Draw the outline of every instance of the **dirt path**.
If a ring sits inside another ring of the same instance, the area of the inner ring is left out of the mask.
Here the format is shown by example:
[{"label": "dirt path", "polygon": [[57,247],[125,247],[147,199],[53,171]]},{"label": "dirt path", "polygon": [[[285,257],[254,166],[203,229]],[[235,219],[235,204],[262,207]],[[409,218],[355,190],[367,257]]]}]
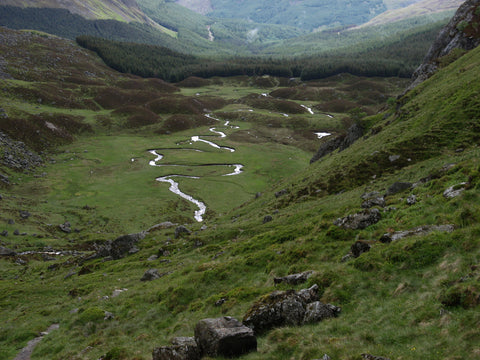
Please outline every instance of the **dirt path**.
[{"label": "dirt path", "polygon": [[42,340],[44,336],[50,333],[51,331],[59,329],[59,324],[52,324],[46,331],[41,333],[40,336],[28,342],[27,346],[23,348],[19,354],[13,359],[16,360],[30,360],[31,356],[32,353],[36,345]]}]

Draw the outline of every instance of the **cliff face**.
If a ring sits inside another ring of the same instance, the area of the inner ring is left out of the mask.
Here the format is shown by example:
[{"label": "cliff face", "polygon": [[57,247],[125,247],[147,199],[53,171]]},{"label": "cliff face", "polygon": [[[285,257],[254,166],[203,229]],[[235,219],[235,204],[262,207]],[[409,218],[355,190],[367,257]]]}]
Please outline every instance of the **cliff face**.
[{"label": "cliff face", "polygon": [[413,75],[413,82],[407,90],[413,89],[416,86],[427,79],[435,73],[439,66],[439,59],[444,56],[450,54],[452,50],[457,49],[470,50],[476,47],[480,44],[480,0],[467,0],[461,5],[452,19],[439,34],[427,54],[422,65],[419,66]]}]

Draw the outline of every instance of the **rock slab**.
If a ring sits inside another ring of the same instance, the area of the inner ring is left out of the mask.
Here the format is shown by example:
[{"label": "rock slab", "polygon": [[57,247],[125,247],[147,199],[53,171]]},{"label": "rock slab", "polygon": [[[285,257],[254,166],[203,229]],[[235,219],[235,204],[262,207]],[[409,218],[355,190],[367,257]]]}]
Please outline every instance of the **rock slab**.
[{"label": "rock slab", "polygon": [[244,325],[237,320],[231,317],[216,318],[204,319],[198,322],[195,328],[195,340],[199,347],[199,349],[202,354],[214,357],[220,356],[229,357],[236,357],[257,350],[257,341],[252,329]]},{"label": "rock slab", "polygon": [[164,346],[153,349],[153,360],[201,360],[201,355],[198,346],[194,338],[176,338],[172,340],[172,346]]}]

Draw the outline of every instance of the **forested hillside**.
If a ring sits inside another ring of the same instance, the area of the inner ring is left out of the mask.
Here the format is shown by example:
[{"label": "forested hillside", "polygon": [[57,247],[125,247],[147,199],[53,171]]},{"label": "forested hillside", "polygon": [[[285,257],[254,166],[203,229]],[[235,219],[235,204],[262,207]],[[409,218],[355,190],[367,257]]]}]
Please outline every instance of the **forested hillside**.
[{"label": "forested hillside", "polygon": [[[432,26],[418,27],[413,30],[398,33],[382,40],[371,33],[366,36],[360,32],[347,32],[339,36],[345,44],[353,44],[350,46],[314,54],[312,50],[302,55],[291,56],[296,52],[288,52],[288,47],[283,51],[277,47],[278,54],[274,57],[268,57],[264,55],[232,57],[218,55],[207,57],[186,55],[185,53],[171,51],[163,47],[108,41],[93,37],[78,37],[77,40],[80,45],[97,52],[108,65],[119,71],[144,76],[156,76],[168,81],[178,82],[190,76],[207,78],[215,76],[235,76],[240,75],[259,76],[266,75],[286,77],[299,77],[303,80],[319,79],[346,72],[361,76],[392,76],[409,77],[421,61],[442,24]],[[321,38],[317,35],[317,43],[327,43],[332,41],[331,34],[323,34]],[[295,44],[296,48],[301,48],[306,45]],[[362,42],[363,37],[369,39]]]}]

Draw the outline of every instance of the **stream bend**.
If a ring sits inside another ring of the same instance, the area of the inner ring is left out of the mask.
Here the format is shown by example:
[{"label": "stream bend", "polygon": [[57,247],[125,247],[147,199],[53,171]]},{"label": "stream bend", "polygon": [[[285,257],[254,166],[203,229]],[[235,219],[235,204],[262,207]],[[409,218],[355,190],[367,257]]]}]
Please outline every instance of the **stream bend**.
[{"label": "stream bend", "polygon": [[[172,179],[179,178],[199,179],[202,177],[194,176],[189,176],[176,174],[172,174],[156,178],[156,181],[168,183],[170,184],[169,190],[197,206],[199,208],[195,212],[194,217],[196,221],[201,222],[203,221],[203,216],[207,209],[206,204],[190,195],[183,192],[179,189],[179,183]],[[233,176],[241,174],[243,171],[244,165],[240,164],[213,164],[189,165],[163,164],[159,163],[165,156],[159,153],[162,149],[158,149],[154,150],[149,150],[149,153],[156,157],[148,163],[151,166],[160,167],[169,166],[180,167],[178,166],[191,167],[218,166],[234,167],[234,171],[221,176]],[[228,151],[232,153],[236,151],[234,148],[222,146],[210,141],[203,139],[199,136],[193,136],[189,139],[192,143],[197,142],[203,142],[215,148]],[[208,130],[220,138],[224,138],[228,136],[223,132],[215,129],[217,128],[213,127]],[[225,127],[234,128],[239,128],[229,124],[228,120],[224,125]],[[220,121],[207,113],[207,117],[215,120]],[[189,149],[196,151],[202,151],[198,149]],[[168,150],[176,150],[176,149],[169,148]],[[179,148],[178,150],[185,150]]]}]

